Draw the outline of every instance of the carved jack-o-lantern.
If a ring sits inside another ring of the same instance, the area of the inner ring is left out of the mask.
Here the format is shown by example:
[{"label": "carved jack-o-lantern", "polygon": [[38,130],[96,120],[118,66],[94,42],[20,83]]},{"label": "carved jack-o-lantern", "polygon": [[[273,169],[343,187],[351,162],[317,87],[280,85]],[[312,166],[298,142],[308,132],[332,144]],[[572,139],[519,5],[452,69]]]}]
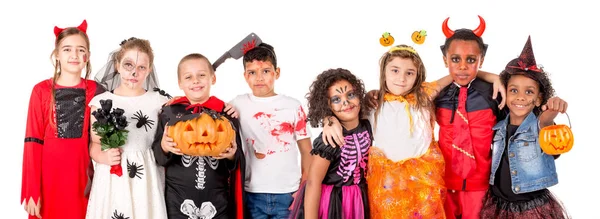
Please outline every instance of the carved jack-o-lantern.
[{"label": "carved jack-o-lantern", "polygon": [[172,138],[177,145],[176,147],[180,149],[183,154],[195,156],[217,156],[228,148],[235,137],[235,132],[229,120],[223,116],[214,119],[207,113],[202,113],[199,117],[185,121],[180,121],[168,128],[168,136]]},{"label": "carved jack-o-lantern", "polygon": [[574,141],[574,137],[569,124],[569,126],[560,124],[561,125],[553,125],[542,128],[539,133],[539,140],[540,146],[545,153],[551,155],[557,155],[565,153],[571,150],[573,146]]}]

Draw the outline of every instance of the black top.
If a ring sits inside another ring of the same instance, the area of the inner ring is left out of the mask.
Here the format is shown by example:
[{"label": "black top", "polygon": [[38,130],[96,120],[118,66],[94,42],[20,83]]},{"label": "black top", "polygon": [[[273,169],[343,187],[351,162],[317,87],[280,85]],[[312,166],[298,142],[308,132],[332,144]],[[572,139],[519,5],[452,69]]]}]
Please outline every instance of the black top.
[{"label": "black top", "polygon": [[503,152],[501,161],[495,175],[494,185],[492,187],[492,191],[494,195],[508,201],[514,202],[519,201],[528,201],[532,200],[542,194],[546,189],[531,192],[527,193],[515,194],[512,189],[511,177],[509,164],[508,157],[508,148],[510,136],[514,135],[519,126],[513,125],[508,124],[505,142],[506,146]]},{"label": "black top", "polygon": [[365,176],[366,163],[368,159],[368,151],[372,143],[372,137],[370,124],[368,120],[361,120],[356,128],[349,130],[344,129],[343,134],[346,144],[341,147],[338,146],[334,147],[325,145],[322,140],[321,135],[314,139],[311,154],[320,156],[330,161],[331,162],[322,183],[338,187],[356,184],[362,184],[366,183]]},{"label": "black top", "polygon": [[[159,116],[159,120],[155,138],[153,145],[154,155],[158,164],[165,167],[166,171],[165,184],[165,199],[168,217],[186,219],[189,217],[231,218],[235,215],[233,195],[232,189],[242,189],[240,188],[231,188],[235,185],[230,185],[230,177],[234,175],[232,171],[239,167],[243,168],[243,153],[239,133],[239,121],[226,115],[223,115],[232,122],[232,125],[236,131],[236,139],[238,147],[233,161],[226,159],[220,159],[220,160],[205,156],[182,156],[163,152],[160,144],[162,137],[165,125],[172,125],[173,120],[180,120],[184,118],[190,119],[201,115],[198,113],[193,113],[191,109],[186,109],[186,105],[177,104],[163,107]],[[241,161],[242,165],[238,165]]]}]

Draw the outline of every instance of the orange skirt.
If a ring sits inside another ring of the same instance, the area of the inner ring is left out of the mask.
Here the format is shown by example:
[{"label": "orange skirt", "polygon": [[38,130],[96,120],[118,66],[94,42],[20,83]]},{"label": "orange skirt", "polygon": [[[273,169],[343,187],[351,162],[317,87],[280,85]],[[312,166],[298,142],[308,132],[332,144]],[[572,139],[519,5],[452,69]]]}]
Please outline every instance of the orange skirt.
[{"label": "orange skirt", "polygon": [[371,147],[369,157],[367,178],[368,190],[368,197],[370,206],[371,218],[375,219],[380,218],[445,218],[444,210],[443,206],[446,195],[446,189],[443,178],[445,170],[444,161],[441,151],[434,140],[427,152],[419,157],[411,158],[396,162],[392,161],[386,157],[382,150],[374,146]]}]

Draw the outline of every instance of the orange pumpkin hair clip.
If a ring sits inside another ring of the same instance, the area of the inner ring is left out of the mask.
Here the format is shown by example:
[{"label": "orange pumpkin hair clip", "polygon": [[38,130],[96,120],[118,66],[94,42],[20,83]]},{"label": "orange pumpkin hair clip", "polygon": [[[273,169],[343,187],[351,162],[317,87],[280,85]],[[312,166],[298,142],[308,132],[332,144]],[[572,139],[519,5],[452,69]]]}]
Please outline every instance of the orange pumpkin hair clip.
[{"label": "orange pumpkin hair clip", "polygon": [[[423,44],[425,40],[427,35],[425,30],[420,30],[418,31],[414,31],[411,36],[411,40],[416,44]],[[395,51],[399,51],[403,50],[404,51],[408,51],[414,54],[418,54],[415,49],[412,46],[398,45],[391,48],[390,48],[388,52],[391,53]],[[384,36],[380,39],[380,43],[385,46],[384,41],[385,34],[384,32]],[[391,39],[392,43],[393,43],[393,38]],[[391,38],[391,35],[387,36]],[[388,35],[389,33],[386,32]]]},{"label": "orange pumpkin hair clip", "polygon": [[388,32],[384,32],[380,38],[379,39],[380,44],[385,47],[392,46],[395,40],[393,36]]}]

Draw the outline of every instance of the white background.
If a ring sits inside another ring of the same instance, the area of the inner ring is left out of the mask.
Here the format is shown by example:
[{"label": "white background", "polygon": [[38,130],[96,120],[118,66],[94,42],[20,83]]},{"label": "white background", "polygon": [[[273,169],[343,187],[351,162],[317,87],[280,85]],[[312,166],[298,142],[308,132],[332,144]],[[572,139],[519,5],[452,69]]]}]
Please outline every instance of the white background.
[{"label": "white background", "polygon": [[[299,1],[295,2],[277,1],[267,2],[255,1],[208,3],[174,1],[158,4],[147,1],[106,1],[89,3],[85,1],[13,1],[0,3],[0,62],[2,66],[2,78],[0,90],[4,97],[1,109],[2,121],[3,157],[0,161],[2,176],[0,191],[1,218],[26,218],[19,201],[20,197],[23,144],[28,98],[34,84],[52,76],[53,70],[49,56],[52,51],[54,40],[53,27],[78,26],[84,18],[89,22],[88,33],[91,40],[91,58],[93,70],[98,70],[106,63],[108,53],[116,48],[122,40],[133,36],[150,40],[155,52],[155,62],[161,87],[173,95],[183,95],[177,85],[176,67],[179,59],[189,53],[200,52],[213,61],[251,32],[255,32],[266,42],[274,45],[282,75],[276,83],[276,92],[289,95],[306,103],[304,96],[316,75],[329,68],[344,67],[364,80],[368,90],[378,88],[378,59],[387,50],[378,43],[383,32],[390,32],[397,42],[412,45],[410,33],[424,28],[428,34],[424,45],[414,45],[424,61],[428,72],[428,82],[447,74],[439,47],[445,40],[440,24],[447,16],[451,17],[449,24],[452,29],[478,27],[478,13],[487,21],[487,28],[482,37],[489,47],[482,70],[499,73],[507,62],[519,55],[528,36],[531,35],[536,59],[549,72],[557,94],[569,103],[569,112],[576,139],[574,149],[557,160],[559,184],[551,189],[564,203],[574,218],[597,218],[599,190],[597,181],[592,180],[598,176],[598,142],[593,137],[598,119],[595,107],[598,76],[597,60],[599,47],[597,39],[599,15],[591,4],[584,1],[564,1],[560,4],[528,1],[504,1],[497,3],[490,1],[449,1],[437,2],[396,0],[386,2],[364,1],[360,5],[343,1]],[[217,83],[213,88],[212,93],[227,102],[239,94],[250,91],[243,78],[242,60],[228,60],[217,70]],[[313,136],[321,131],[313,128]],[[562,116],[557,121],[566,121]]]}]

